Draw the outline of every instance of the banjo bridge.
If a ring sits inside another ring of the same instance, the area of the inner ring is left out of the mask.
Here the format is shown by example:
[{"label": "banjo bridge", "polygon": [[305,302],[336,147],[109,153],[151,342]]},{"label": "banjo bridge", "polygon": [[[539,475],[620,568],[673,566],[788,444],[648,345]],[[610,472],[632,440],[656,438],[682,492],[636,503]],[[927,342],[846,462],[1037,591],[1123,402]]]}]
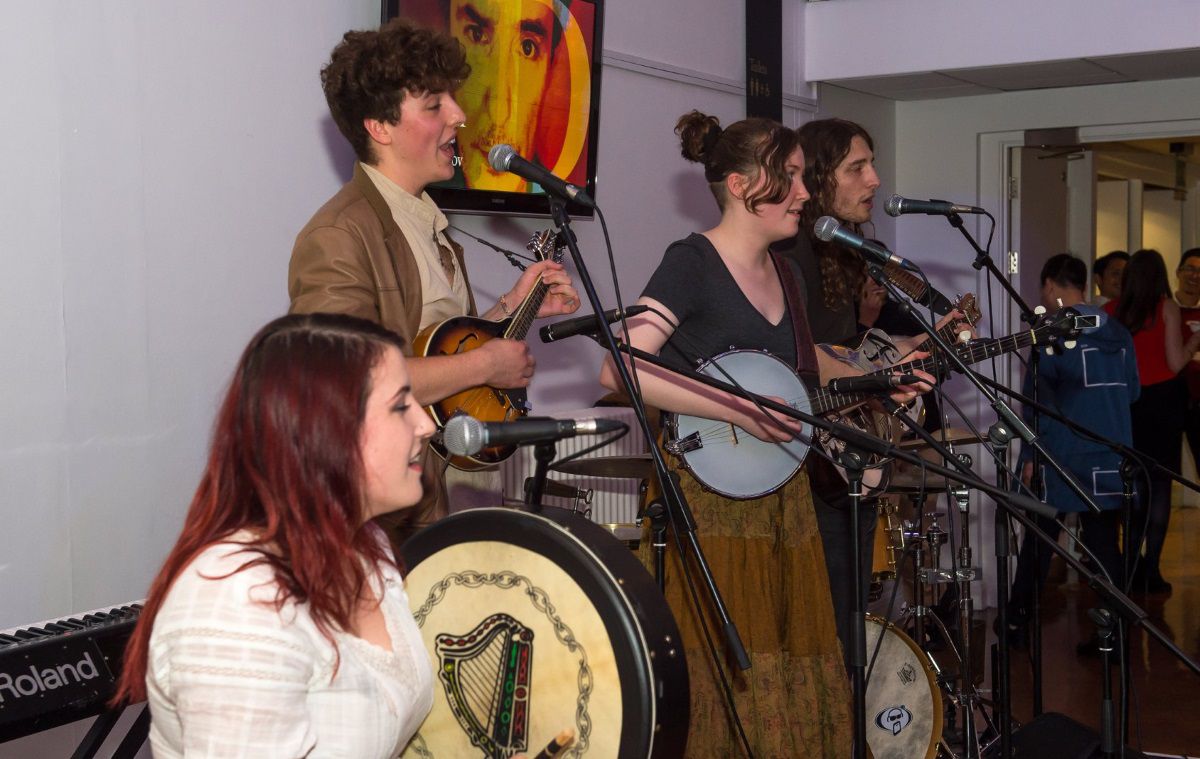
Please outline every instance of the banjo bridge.
[{"label": "banjo bridge", "polygon": [[703,444],[698,431],[696,431],[676,440],[670,441],[664,444],[665,451],[674,455],[684,455],[702,448]]}]

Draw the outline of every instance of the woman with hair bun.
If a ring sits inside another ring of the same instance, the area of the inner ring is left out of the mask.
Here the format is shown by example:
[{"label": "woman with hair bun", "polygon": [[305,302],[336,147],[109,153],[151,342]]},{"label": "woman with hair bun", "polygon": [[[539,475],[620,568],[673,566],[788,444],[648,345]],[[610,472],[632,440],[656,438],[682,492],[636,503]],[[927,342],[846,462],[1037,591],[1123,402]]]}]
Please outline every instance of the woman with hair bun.
[{"label": "woman with hair bun", "polygon": [[422,452],[435,426],[413,397],[401,338],[381,326],[354,317],[319,314],[285,316],[263,327],[243,353],[217,417],[208,462],[177,541],[153,583],[129,646],[114,702],[148,700],[151,714],[150,740],[155,757],[315,756],[392,757],[405,745],[432,707],[432,668],[405,594],[401,570],[375,517],[413,507],[422,496]]},{"label": "woman with hair bun", "polygon": [[[722,128],[717,118],[694,111],[681,117],[676,126],[685,159],[701,164],[722,216],[715,227],[671,244],[638,301],[654,309],[629,320],[628,342],[684,370],[733,348],[765,350],[806,374],[828,378],[854,373],[814,348],[800,294],[804,289],[798,268],[768,251],[772,243],[796,236],[808,192],[802,181],[804,158],[796,133],[775,121],[751,117]],[[707,491],[680,466],[681,485],[695,516],[700,541],[749,654],[753,668],[746,672],[725,667],[753,753],[763,757],[845,755],[851,740],[848,684],[835,628],[823,555],[806,474],[802,471],[773,494],[750,500],[733,500]],[[671,554],[665,591],[683,634],[691,681],[691,728],[686,755],[693,757],[727,757],[743,754],[699,626],[702,616],[711,630],[719,629],[709,607],[699,611],[687,599],[679,556]],[[801,430],[796,421],[759,410],[753,404],[643,363],[637,369],[646,403],[665,410],[729,422],[766,441],[788,441]],[[600,381],[609,389],[618,389],[617,368],[606,358]],[[896,398],[912,398],[913,388],[902,388]]]}]

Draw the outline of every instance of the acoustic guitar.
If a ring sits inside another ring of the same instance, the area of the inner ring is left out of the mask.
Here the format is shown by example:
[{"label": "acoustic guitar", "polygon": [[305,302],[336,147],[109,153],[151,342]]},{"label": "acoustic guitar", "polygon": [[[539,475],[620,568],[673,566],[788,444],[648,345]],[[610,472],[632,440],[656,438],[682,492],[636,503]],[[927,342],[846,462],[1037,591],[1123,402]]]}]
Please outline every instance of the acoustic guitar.
[{"label": "acoustic guitar", "polygon": [[[495,338],[523,340],[538,312],[550,287],[540,277],[523,300],[507,318],[497,321],[470,316],[454,317],[423,330],[414,340],[414,355],[418,357],[457,355],[475,349]],[[440,431],[455,416],[465,414],[484,422],[503,422],[527,416],[529,409],[526,390],[522,389],[503,389],[484,385],[467,389],[426,407]],[[467,471],[476,471],[498,464],[515,453],[516,445],[490,446],[471,456],[452,455],[441,445],[439,435],[430,444],[452,466]],[[561,264],[565,247],[555,229],[547,229],[534,234],[525,247],[539,260],[550,259]]]}]

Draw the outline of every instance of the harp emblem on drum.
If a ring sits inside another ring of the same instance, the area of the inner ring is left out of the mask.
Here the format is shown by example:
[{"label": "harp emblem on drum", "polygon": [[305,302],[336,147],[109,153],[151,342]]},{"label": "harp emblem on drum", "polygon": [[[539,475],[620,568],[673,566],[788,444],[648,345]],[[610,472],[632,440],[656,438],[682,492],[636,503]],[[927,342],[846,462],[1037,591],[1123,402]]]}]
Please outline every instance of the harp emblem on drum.
[{"label": "harp emblem on drum", "polygon": [[459,634],[437,634],[435,648],[440,666],[440,678],[453,714],[474,745],[484,751],[486,756],[500,758],[528,748],[529,703],[531,679],[533,631],[507,614],[497,613],[486,618],[470,632]]}]

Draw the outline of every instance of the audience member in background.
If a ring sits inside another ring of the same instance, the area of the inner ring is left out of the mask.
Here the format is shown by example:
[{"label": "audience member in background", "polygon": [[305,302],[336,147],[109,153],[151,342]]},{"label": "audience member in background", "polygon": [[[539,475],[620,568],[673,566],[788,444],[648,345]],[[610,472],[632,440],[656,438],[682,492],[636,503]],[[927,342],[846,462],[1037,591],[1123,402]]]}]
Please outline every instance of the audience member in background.
[{"label": "audience member in background", "polygon": [[[1121,444],[1132,445],[1130,404],[1137,400],[1140,390],[1133,340],[1127,328],[1085,301],[1087,275],[1085,262],[1065,253],[1048,258],[1041,272],[1041,304],[1051,311],[1070,306],[1085,314],[1099,314],[1104,324],[1079,336],[1077,347],[1060,352],[1038,347],[1037,396],[1040,403],[1055,409],[1068,418],[1085,420],[1090,429]],[[1078,512],[1083,542],[1118,586],[1123,576],[1119,545],[1120,508],[1123,504],[1120,471],[1121,457],[1106,446],[1079,436],[1052,418],[1043,415],[1038,428],[1047,451],[1074,476],[1105,513],[1096,516],[1054,470],[1043,463],[1039,475],[1042,499],[1061,512]],[[1046,545],[1035,551],[1037,538],[1027,534],[1023,541],[1010,597],[1008,619],[1010,640],[1019,644],[1025,639],[1036,576],[1045,580],[1053,553]],[[1034,465],[1028,447],[1022,451],[1022,480],[1028,485],[1033,481]],[[1038,517],[1038,526],[1056,540],[1061,528],[1060,521]],[[1023,393],[1033,395],[1033,374],[1027,373]],[[1024,409],[1027,420],[1033,418],[1033,409]]]},{"label": "audience member in background", "polygon": [[1120,295],[1124,269],[1130,257],[1125,251],[1115,250],[1095,260],[1093,267],[1093,281],[1099,296],[1093,300],[1096,305],[1102,305],[1108,301],[1117,299]]},{"label": "audience member in background", "polygon": [[406,599],[403,579],[382,529],[372,520],[384,514],[411,509],[422,497],[422,453],[435,425],[414,398],[402,338],[374,323],[345,315],[284,316],[263,327],[242,354],[217,417],[208,462],[176,543],[155,580],[128,647],[116,699],[149,700],[151,745],[155,757],[316,756],[395,757],[432,708],[433,668]]},{"label": "audience member in background", "polygon": [[[1156,250],[1145,249],[1134,252],[1126,266],[1120,299],[1106,303],[1104,309],[1130,330],[1134,339],[1141,389],[1140,398],[1131,406],[1134,447],[1171,471],[1178,472],[1180,466],[1184,417],[1188,394],[1180,372],[1200,346],[1200,332],[1192,333],[1184,341],[1180,308],[1172,298],[1164,260]],[[1143,490],[1140,500],[1142,512],[1134,515],[1134,545],[1145,539],[1144,554],[1135,571],[1133,589],[1151,592],[1169,592],[1172,586],[1161,575],[1160,559],[1170,517],[1171,479],[1163,474],[1151,472],[1148,491]]]},{"label": "audience member in background", "polygon": [[[1183,339],[1187,339],[1192,333],[1200,328],[1200,248],[1192,248],[1183,252],[1177,271],[1178,288],[1175,293],[1175,300],[1180,305]],[[1183,371],[1188,390],[1189,399],[1185,420],[1185,434],[1196,469],[1200,473],[1200,363],[1194,355]]]}]

